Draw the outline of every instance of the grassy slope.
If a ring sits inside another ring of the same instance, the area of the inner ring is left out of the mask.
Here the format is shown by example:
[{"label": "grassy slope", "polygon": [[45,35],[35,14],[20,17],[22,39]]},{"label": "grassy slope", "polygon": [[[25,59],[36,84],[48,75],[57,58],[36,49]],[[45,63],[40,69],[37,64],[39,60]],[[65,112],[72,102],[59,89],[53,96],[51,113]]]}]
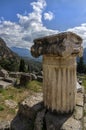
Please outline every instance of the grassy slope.
[{"label": "grassy slope", "polygon": [[17,104],[23,100],[29,95],[34,94],[34,92],[38,92],[42,91],[42,83],[40,83],[36,81],[33,81],[29,82],[25,88],[23,87],[18,88],[10,87],[10,88],[5,90],[1,89],[0,90],[0,121],[5,119],[6,120],[11,120],[15,115],[18,109],[18,104],[16,108],[10,108],[5,105],[5,100],[7,100],[12,99],[12,100],[17,102]]}]

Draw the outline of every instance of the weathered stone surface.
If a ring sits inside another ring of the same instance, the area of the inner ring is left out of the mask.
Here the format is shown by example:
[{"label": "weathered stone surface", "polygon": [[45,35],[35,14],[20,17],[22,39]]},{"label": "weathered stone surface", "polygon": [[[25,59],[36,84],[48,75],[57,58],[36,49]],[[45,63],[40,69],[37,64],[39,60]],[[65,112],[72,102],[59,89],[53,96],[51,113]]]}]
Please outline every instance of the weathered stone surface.
[{"label": "weathered stone surface", "polygon": [[17,115],[13,120],[11,123],[11,124],[10,128],[11,126],[10,130],[33,130],[34,126],[33,121],[29,118],[24,117],[21,115]]},{"label": "weathered stone surface", "polygon": [[4,69],[1,69],[0,72],[0,76],[5,78],[9,76],[8,72]]},{"label": "weathered stone surface", "polygon": [[43,127],[44,123],[44,120],[46,109],[41,110],[43,111],[38,112],[35,120],[34,126],[34,130],[42,130],[44,126]]},{"label": "weathered stone surface", "polygon": [[[66,115],[68,114],[64,115],[60,115],[54,114],[50,112],[47,112],[45,116],[46,128],[46,130],[60,130],[60,129],[62,126],[67,120],[71,115]],[[67,130],[69,130],[68,128]]]},{"label": "weathered stone surface", "polygon": [[82,41],[81,37],[75,34],[76,33],[68,32],[62,32],[64,33],[60,33],[55,35],[47,36],[42,38],[36,39],[34,41],[35,44],[31,47],[31,53],[34,57],[38,57],[38,56],[46,54],[50,54],[59,56],[63,57],[64,56],[77,55],[77,54],[79,55],[80,54],[82,49],[81,46]]},{"label": "weathered stone surface", "polygon": [[84,106],[84,97],[83,93],[79,93],[81,92],[77,93],[76,97],[77,95],[76,101],[76,105],[80,106]]},{"label": "weathered stone surface", "polygon": [[63,125],[60,130],[82,130],[82,126],[80,121],[78,120],[76,120],[72,117],[70,117]]},{"label": "weathered stone surface", "polygon": [[72,114],[70,115],[71,114],[67,115],[69,114],[63,115],[56,115],[52,113],[49,113],[49,111],[46,115],[45,120],[46,118],[46,130],[82,130],[82,125],[80,121],[73,118]]},{"label": "weathered stone surface", "polygon": [[76,84],[77,92],[82,92],[82,86],[77,82]]},{"label": "weathered stone surface", "polygon": [[86,104],[86,93],[84,96],[84,101]]},{"label": "weathered stone surface", "polygon": [[6,77],[8,78],[4,78],[4,82],[5,81],[9,83],[12,83],[14,85],[16,82],[16,78]]},{"label": "weathered stone surface", "polygon": [[22,73],[23,72],[9,72],[9,76],[15,78],[20,78],[20,77]]},{"label": "weathered stone surface", "polygon": [[86,102],[84,105],[84,109],[86,112]]},{"label": "weathered stone surface", "polygon": [[10,130],[10,121],[1,121],[0,124],[0,130]]},{"label": "weathered stone surface", "polygon": [[84,116],[84,129],[82,130],[86,130],[86,116]]},{"label": "weathered stone surface", "polygon": [[23,73],[22,75],[21,73],[20,81],[20,85],[25,86],[31,79],[31,78],[30,74]]},{"label": "weathered stone surface", "polygon": [[37,80],[37,78],[36,74],[30,73],[32,81],[33,80]]},{"label": "weathered stone surface", "polygon": [[[76,94],[76,56],[80,55],[82,52],[82,48],[81,44],[82,42],[82,38],[76,34],[71,32],[65,32],[54,35],[48,36],[34,40],[34,44],[31,48],[31,52],[32,56],[37,57],[41,55],[43,55],[43,91],[44,97],[43,95],[44,104],[47,108],[48,109],[55,110],[59,113],[69,113],[71,110],[71,113],[74,109],[76,104],[75,100]],[[78,90],[80,89],[79,87]]]},{"label": "weathered stone surface", "polygon": [[12,83],[9,83],[5,81],[1,80],[0,81],[0,88],[5,89],[10,88],[8,87],[12,86]]},{"label": "weathered stone surface", "polygon": [[19,105],[19,109],[18,113],[23,115],[24,116],[31,118],[29,119],[34,119],[35,115],[41,108],[42,106],[43,108],[43,102],[42,104],[43,98],[42,97],[42,93],[37,93],[39,94],[34,94],[34,97],[33,95],[27,98],[20,104]]},{"label": "weathered stone surface", "polygon": [[7,100],[5,100],[5,105],[10,108],[16,108],[17,104],[16,102],[11,99]]},{"label": "weathered stone surface", "polygon": [[19,110],[16,117],[15,117],[11,123],[11,130],[33,130],[34,128],[34,122],[37,112],[43,109],[44,107],[42,101],[41,103],[42,99],[42,93],[39,93],[35,94],[29,97],[20,104],[19,105]]},{"label": "weathered stone surface", "polygon": [[76,106],[75,109],[74,114],[74,118],[77,120],[82,120],[83,116],[83,107],[81,106]]},{"label": "weathered stone surface", "polygon": [[36,74],[38,76],[43,76],[43,71],[41,71]]},{"label": "weathered stone surface", "polygon": [[37,76],[37,81],[42,82],[43,82],[43,76]]},{"label": "weathered stone surface", "polygon": [[[82,130],[82,126],[83,126],[82,122],[83,118],[83,106],[76,106],[74,112],[69,114],[58,114],[56,111],[52,112],[44,107],[43,102],[39,102],[42,101],[42,93],[35,93],[35,94],[31,96],[26,98],[19,106],[19,110],[16,117],[13,120],[11,124],[11,130],[43,130],[41,129],[46,130]],[[86,120],[84,120],[84,125],[86,125]]]},{"label": "weathered stone surface", "polygon": [[35,104],[39,104],[38,103],[43,101],[43,94],[41,93],[34,93],[34,95],[32,95],[26,98],[21,104],[23,105],[27,105],[27,106],[32,108]]},{"label": "weathered stone surface", "polygon": [[50,108],[53,110],[51,111],[55,110],[61,113],[67,113],[71,111],[72,112],[76,104],[75,100],[76,88],[76,59],[75,57],[61,58],[56,57],[58,56],[54,56],[48,55],[49,56],[44,55],[43,58],[43,72],[44,70],[43,77],[43,91],[44,97],[43,95],[44,99],[43,98],[44,102],[44,105],[47,106],[48,110]]}]

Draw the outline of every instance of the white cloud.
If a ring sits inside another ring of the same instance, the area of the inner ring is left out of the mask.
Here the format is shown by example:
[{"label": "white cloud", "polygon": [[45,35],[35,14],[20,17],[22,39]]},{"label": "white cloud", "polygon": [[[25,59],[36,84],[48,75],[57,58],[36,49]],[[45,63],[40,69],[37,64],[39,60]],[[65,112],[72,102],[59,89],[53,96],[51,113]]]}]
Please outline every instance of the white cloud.
[{"label": "white cloud", "polygon": [[[17,14],[18,19],[19,17],[19,22],[17,23],[9,21],[4,20],[4,18],[1,18],[0,23],[0,37],[2,37],[5,41],[9,47],[16,46],[18,47],[29,48],[32,46],[33,42],[34,39],[40,37],[52,34],[58,33],[60,31],[56,30],[53,30],[49,29],[43,25],[42,18],[45,14],[46,18],[44,19],[51,20],[53,17],[53,13],[52,12],[48,13],[50,12],[43,14],[43,12],[44,10],[47,5],[45,1],[46,0],[39,0],[36,2],[32,2],[31,5],[33,9],[34,10],[30,13],[25,15]],[[85,46],[86,48],[86,23],[82,24],[80,26],[68,29],[67,31],[71,31],[76,33],[80,35],[83,39],[84,43],[83,41],[83,46]],[[46,17],[46,14],[50,14],[48,15]],[[51,16],[52,14],[52,17],[49,16]]]},{"label": "white cloud", "polygon": [[81,36],[83,40],[83,47],[86,47],[86,23],[84,23],[79,26],[72,28],[71,28],[66,31],[71,31]]},{"label": "white cloud", "polygon": [[53,13],[49,11],[50,12],[44,13],[44,18],[45,20],[49,20],[49,21],[53,19],[54,18],[54,14]]},{"label": "white cloud", "polygon": [[34,39],[40,37],[47,35],[54,34],[54,33],[58,33],[58,30],[55,31],[55,30],[48,29],[48,28],[44,26],[42,21],[43,11],[47,5],[45,0],[39,0],[36,2],[32,2],[31,5],[33,9],[33,12],[30,13],[26,15],[17,14],[18,19],[19,17],[19,22],[17,23],[9,21],[6,21],[1,19],[0,22],[0,37],[2,37],[5,41],[9,47],[14,46],[20,47],[29,48],[32,46],[33,42]]}]

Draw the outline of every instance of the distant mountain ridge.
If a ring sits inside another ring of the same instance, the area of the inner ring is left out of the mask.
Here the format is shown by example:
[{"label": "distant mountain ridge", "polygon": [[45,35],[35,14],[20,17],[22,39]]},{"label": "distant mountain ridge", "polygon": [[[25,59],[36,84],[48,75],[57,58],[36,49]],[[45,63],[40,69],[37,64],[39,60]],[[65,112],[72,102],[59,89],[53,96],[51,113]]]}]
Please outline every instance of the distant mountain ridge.
[{"label": "distant mountain ridge", "polygon": [[19,58],[19,56],[8,47],[7,46],[5,42],[1,37],[0,40],[0,59],[11,59],[9,60],[14,59],[17,61]]},{"label": "distant mountain ridge", "polygon": [[24,57],[35,60],[36,61],[41,61],[42,59],[42,57],[36,58],[32,57],[32,56],[29,49],[16,47],[11,47],[10,49],[14,52],[18,54],[20,57]]},{"label": "distant mountain ridge", "polygon": [[25,48],[13,47],[9,48],[14,52],[18,54],[19,56],[24,57],[32,57],[29,50]]},{"label": "distant mountain ridge", "polygon": [[[25,48],[11,47],[11,50],[19,55],[19,56],[29,58],[34,60],[41,61],[42,59],[42,57],[37,58],[33,58],[30,52],[31,51]],[[84,48],[83,56],[84,60],[85,64],[86,62],[86,48]]]},{"label": "distant mountain ridge", "polygon": [[15,71],[17,70],[19,62],[20,62],[20,57],[15,53],[8,47],[7,46],[5,42],[1,37],[0,39],[0,66],[4,68],[5,69]]}]

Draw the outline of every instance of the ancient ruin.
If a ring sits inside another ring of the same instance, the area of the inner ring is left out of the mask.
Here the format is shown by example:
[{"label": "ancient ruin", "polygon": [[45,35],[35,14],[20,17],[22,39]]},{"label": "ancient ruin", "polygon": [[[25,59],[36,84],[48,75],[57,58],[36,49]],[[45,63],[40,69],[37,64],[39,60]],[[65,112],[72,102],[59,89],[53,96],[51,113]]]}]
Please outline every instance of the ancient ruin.
[{"label": "ancient ruin", "polygon": [[34,57],[39,57],[37,56],[43,55],[43,94],[42,92],[36,93],[32,96],[28,96],[24,101],[19,104],[19,109],[16,116],[15,117],[12,121],[11,124],[11,130],[20,130],[18,129],[25,130],[29,130],[27,129],[34,130],[81,130],[85,128],[86,122],[86,115],[83,113],[86,112],[86,107],[84,103],[86,104],[86,98],[84,95],[84,91],[83,87],[78,84],[77,85],[76,72],[76,56],[81,55],[82,53],[82,49],[81,45],[82,41],[82,38],[75,34],[71,32],[65,32],[59,34],[45,37],[34,40],[34,44],[31,49],[31,52]]},{"label": "ancient ruin", "polygon": [[41,55],[43,55],[43,98],[44,104],[47,108],[52,110],[53,112],[54,110],[57,111],[59,113],[68,113],[73,111],[75,107],[76,103],[76,57],[82,54],[82,48],[81,44],[82,42],[82,38],[76,34],[71,32],[65,32],[58,34],[36,39],[34,41],[35,44],[32,46],[31,51],[32,56],[37,57],[38,57]]}]

